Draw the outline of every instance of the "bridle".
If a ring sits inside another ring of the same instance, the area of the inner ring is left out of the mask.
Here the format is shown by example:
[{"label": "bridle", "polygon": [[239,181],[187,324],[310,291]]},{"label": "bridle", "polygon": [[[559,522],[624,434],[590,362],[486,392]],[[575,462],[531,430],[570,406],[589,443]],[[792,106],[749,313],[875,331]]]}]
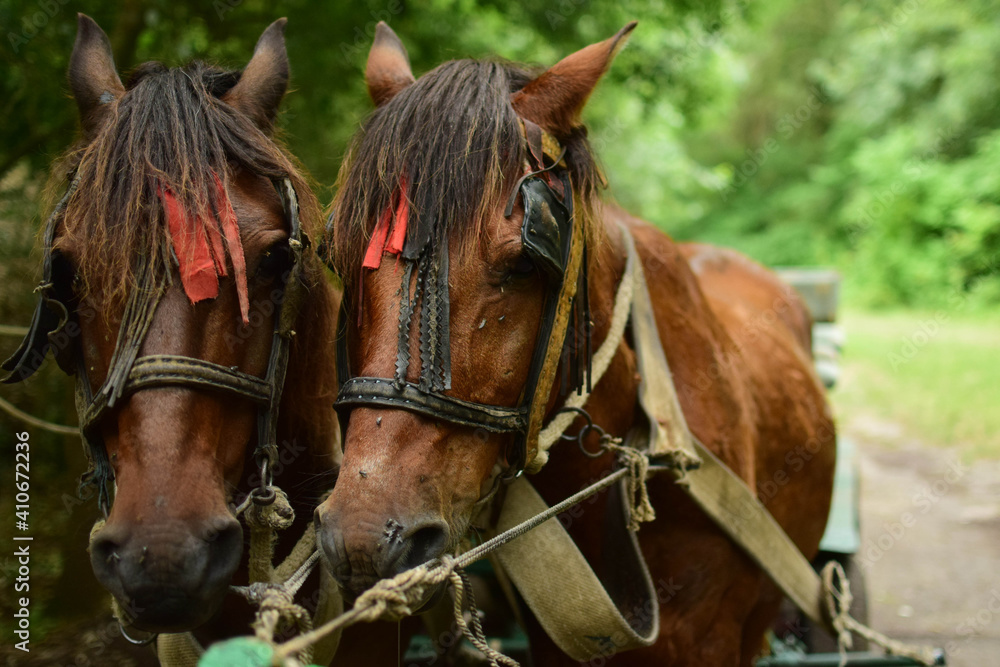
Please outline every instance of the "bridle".
[{"label": "bridle", "polygon": [[[402,409],[435,419],[490,432],[515,434],[513,449],[507,456],[508,471],[518,475],[535,456],[538,435],[560,364],[563,370],[561,385],[564,394],[589,382],[591,350],[589,301],[587,291],[586,248],[583,225],[574,219],[573,189],[565,159],[566,150],[534,123],[522,120],[529,171],[516,183],[504,213],[509,218],[518,197],[523,201],[524,213],[521,235],[525,253],[549,281],[527,381],[516,406],[499,406],[468,401],[442,393],[450,387],[450,363],[445,383],[436,387],[424,380],[427,365],[422,365],[420,383],[406,381],[410,347],[409,322],[415,304],[409,298],[409,286],[414,264],[421,272],[423,263],[436,261],[442,266],[447,284],[447,243],[440,243],[436,257],[431,248],[414,260],[407,260],[403,273],[401,323],[397,357],[396,378],[352,376],[349,369],[347,298],[343,302],[337,337],[337,369],[340,388],[335,406],[341,419],[341,433],[345,433],[349,412],[356,407]],[[447,304],[443,309],[442,336],[447,342]],[[572,338],[566,336],[572,325],[575,330]],[[425,347],[423,330],[419,347]]]},{"label": "bridle", "polygon": [[[303,280],[303,253],[310,243],[300,223],[298,199],[289,179],[273,182],[280,198],[289,233],[288,244],[291,261],[280,289],[268,366],[263,378],[204,360],[185,356],[160,354],[137,356],[166,285],[153,283],[147,263],[139,269],[139,284],[128,299],[106,380],[93,392],[78,341],[79,325],[75,320],[72,288],[53,245],[57,228],[80,181],[78,176],[71,179],[70,185],[46,223],[44,234],[43,279],[36,290],[40,294],[28,333],[17,350],[1,367],[10,372],[3,383],[21,382],[38,370],[50,348],[63,371],[76,377],[76,402],[81,432],[90,467],[81,478],[81,496],[89,486],[96,488],[100,510],[107,516],[111,502],[107,484],[115,478],[98,425],[122,398],[151,387],[179,386],[231,395],[257,405],[257,443],[253,455],[260,472],[261,485],[250,493],[267,494],[278,454],[276,440],[278,409],[284,384],[293,329],[306,290]],[[67,345],[58,345],[57,340],[69,340]]]}]

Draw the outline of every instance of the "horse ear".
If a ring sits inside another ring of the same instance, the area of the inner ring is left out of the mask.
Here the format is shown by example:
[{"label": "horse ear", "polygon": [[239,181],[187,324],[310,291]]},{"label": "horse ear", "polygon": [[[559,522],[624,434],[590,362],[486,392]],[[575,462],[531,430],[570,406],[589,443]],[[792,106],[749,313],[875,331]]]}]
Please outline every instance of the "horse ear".
[{"label": "horse ear", "polygon": [[89,138],[96,134],[106,118],[111,102],[121,97],[125,90],[117,73],[109,40],[107,36],[94,20],[80,12],[78,16],[78,30],[68,69],[69,84],[79,109],[81,125],[85,136]]},{"label": "horse ear", "polygon": [[365,76],[369,94],[376,106],[382,106],[403,89],[416,81],[410,67],[407,51],[399,38],[384,21],[380,21],[376,28],[376,33],[367,62]]},{"label": "horse ear", "polygon": [[633,20],[612,37],[584,48],[566,57],[511,96],[511,103],[519,114],[557,135],[566,135],[578,125],[580,113],[595,86],[638,23]]},{"label": "horse ear", "polygon": [[252,58],[243,71],[237,84],[222,97],[224,101],[244,112],[265,132],[271,129],[281,101],[287,89],[290,68],[285,43],[284,32],[287,21],[285,17],[274,22],[264,31],[256,44]]}]

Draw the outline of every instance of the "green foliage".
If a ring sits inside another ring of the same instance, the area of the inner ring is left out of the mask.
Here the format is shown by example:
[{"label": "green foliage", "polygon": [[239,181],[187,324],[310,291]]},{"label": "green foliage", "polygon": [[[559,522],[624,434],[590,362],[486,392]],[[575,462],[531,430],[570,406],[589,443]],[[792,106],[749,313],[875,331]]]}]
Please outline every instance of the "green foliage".
[{"label": "green foliage", "polygon": [[[1000,24],[997,2],[952,3],[941,0],[906,0],[902,2],[780,2],[769,15],[744,27],[749,42],[734,31],[731,43],[753,74],[742,86],[728,110],[686,137],[686,143],[702,163],[734,165],[720,199],[705,198],[706,211],[689,233],[742,248],[767,263],[836,263],[848,278],[848,294],[867,305],[941,306],[960,295],[979,307],[995,304],[1000,290],[1000,177],[996,171],[1000,118],[995,111],[1000,92]],[[718,137],[709,150],[700,152],[699,142]],[[797,127],[781,124],[790,115],[803,122]],[[761,152],[769,138],[775,140],[774,149]]]}]

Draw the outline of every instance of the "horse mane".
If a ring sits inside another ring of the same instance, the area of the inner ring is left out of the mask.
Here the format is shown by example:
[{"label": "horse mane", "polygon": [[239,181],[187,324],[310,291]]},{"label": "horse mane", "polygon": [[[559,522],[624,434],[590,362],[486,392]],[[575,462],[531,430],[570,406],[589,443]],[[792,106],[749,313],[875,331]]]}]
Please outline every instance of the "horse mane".
[{"label": "horse mane", "polygon": [[[442,223],[451,242],[467,247],[486,232],[490,214],[505,203],[522,172],[526,153],[519,117],[510,103],[511,94],[521,89],[538,74],[524,65],[495,61],[458,60],[446,62],[418,79],[372,113],[352,142],[338,177],[338,191],[330,210],[328,258],[348,289],[358,279],[365,249],[377,221],[405,180],[410,210],[406,244],[422,247]],[[567,150],[567,159],[576,196],[578,215],[589,238],[599,234],[592,216],[600,177],[582,125],[556,137]]]},{"label": "horse mane", "polygon": [[[126,93],[113,103],[107,120],[91,142],[71,150],[62,163],[77,176],[78,186],[68,205],[72,212],[63,222],[63,234],[83,239],[76,269],[87,291],[99,290],[102,298],[121,302],[137,285],[137,270],[149,271],[159,279],[169,279],[172,263],[169,230],[157,192],[169,188],[184,210],[196,212],[219,211],[219,202],[215,202],[215,175],[224,183],[244,169],[272,180],[288,178],[297,192],[302,223],[307,232],[317,231],[321,212],[309,185],[289,153],[257,127],[246,114],[219,99],[239,81],[242,72],[225,70],[197,61],[181,68],[168,68],[154,61],[136,67],[126,83]],[[203,224],[218,225],[217,215],[202,215]]]}]

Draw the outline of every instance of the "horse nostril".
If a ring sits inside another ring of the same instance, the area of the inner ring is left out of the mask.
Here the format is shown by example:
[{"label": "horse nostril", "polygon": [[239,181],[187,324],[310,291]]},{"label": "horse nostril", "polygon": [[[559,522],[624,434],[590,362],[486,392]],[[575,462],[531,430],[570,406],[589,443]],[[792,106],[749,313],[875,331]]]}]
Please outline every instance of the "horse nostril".
[{"label": "horse nostril", "polygon": [[447,526],[442,522],[423,526],[414,531],[409,537],[410,549],[401,563],[400,571],[414,568],[442,554],[447,546],[449,534]]},{"label": "horse nostril", "polygon": [[109,569],[114,568],[121,559],[120,552],[120,542],[112,533],[112,529],[105,529],[96,535],[90,545],[93,564],[104,569]]}]

